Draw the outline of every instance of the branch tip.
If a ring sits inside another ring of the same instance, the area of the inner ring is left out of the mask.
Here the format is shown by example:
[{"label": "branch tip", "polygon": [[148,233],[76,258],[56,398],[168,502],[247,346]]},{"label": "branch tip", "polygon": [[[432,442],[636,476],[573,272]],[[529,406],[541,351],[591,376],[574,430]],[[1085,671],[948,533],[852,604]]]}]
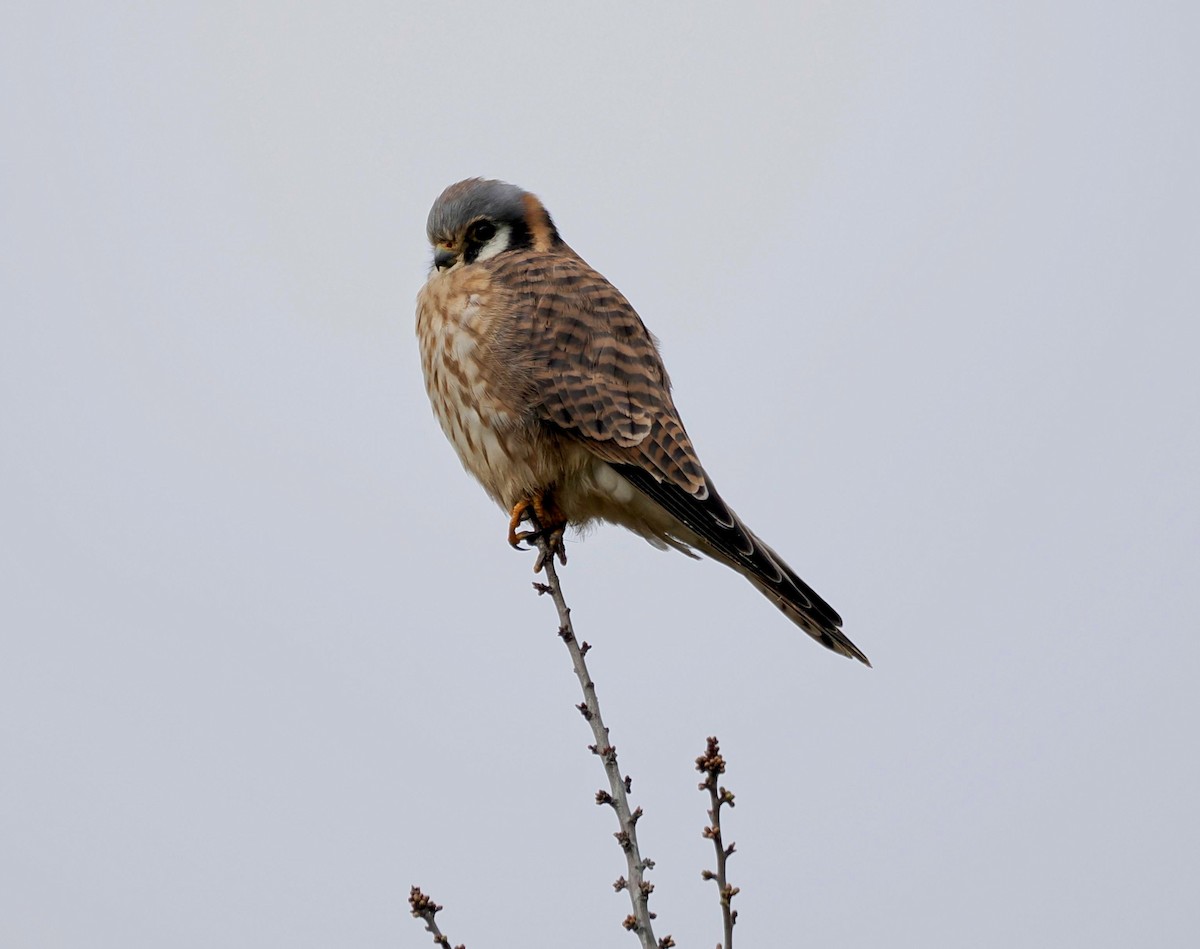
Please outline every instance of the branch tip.
[{"label": "branch tip", "polygon": [[[434,942],[442,949],[451,949],[449,939],[442,933],[437,925],[435,917],[443,908],[423,893],[419,887],[414,885],[410,890],[409,902],[412,915],[424,921],[426,930],[431,933]],[[461,944],[454,949],[466,949]]]},{"label": "branch tip", "polygon": [[724,787],[719,787],[717,777],[725,772],[727,763],[721,754],[718,738],[711,735],[707,740],[704,754],[696,758],[696,769],[705,775],[705,779],[698,785],[698,790],[708,792],[711,807],[707,812],[710,823],[703,828],[702,836],[713,841],[716,857],[716,870],[702,870],[702,879],[715,881],[718,886],[719,900],[722,912],[724,935],[723,949],[732,949],[732,935],[738,912],[731,909],[731,900],[740,892],[739,888],[728,883],[726,873],[727,860],[735,851],[735,844],[725,845],[722,840],[721,809],[724,805],[734,806],[734,795]]},{"label": "branch tip", "polygon": [[433,916],[444,908],[438,905],[421,890],[419,886],[413,885],[410,890],[409,903],[413,917],[419,917],[427,915]]}]

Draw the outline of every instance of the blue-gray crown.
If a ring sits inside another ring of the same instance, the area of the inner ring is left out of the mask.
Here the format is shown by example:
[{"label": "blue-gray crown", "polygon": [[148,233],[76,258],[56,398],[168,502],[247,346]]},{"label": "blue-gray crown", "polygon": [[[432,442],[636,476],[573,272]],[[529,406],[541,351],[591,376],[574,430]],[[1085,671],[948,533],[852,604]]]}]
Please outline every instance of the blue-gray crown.
[{"label": "blue-gray crown", "polygon": [[526,192],[517,186],[498,180],[474,178],[461,181],[446,188],[433,204],[427,221],[427,233],[431,242],[452,239],[471,221],[482,218],[500,222],[517,222],[524,219],[526,210],[524,202]]}]

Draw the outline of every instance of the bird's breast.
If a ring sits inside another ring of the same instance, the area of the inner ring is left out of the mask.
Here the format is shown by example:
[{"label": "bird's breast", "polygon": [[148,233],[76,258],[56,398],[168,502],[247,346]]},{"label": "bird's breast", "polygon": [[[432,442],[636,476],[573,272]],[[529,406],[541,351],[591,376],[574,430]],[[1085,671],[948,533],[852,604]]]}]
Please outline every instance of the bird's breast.
[{"label": "bird's breast", "polygon": [[537,431],[529,425],[522,407],[508,394],[514,389],[506,374],[512,371],[495,346],[500,315],[496,301],[483,280],[473,279],[469,271],[432,276],[418,298],[418,335],[426,387],[437,419],[464,466],[502,506],[509,507],[539,485]]}]

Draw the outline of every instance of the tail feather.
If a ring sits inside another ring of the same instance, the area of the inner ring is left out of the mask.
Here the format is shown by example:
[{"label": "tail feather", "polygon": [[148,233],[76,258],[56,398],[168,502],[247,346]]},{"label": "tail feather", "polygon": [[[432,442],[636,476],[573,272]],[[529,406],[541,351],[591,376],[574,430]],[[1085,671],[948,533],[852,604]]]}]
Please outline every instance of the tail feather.
[{"label": "tail feather", "polygon": [[671,483],[658,480],[646,470],[632,465],[610,463],[614,469],[639,490],[675,517],[696,538],[687,538],[707,554],[733,568],[744,576],[794,623],[825,647],[870,666],[868,658],[841,630],[842,620],[838,613],[794,572],[779,555],[748,529],[722,499],[708,480],[706,497],[698,497]]},{"label": "tail feather", "polygon": [[800,578],[791,569],[774,551],[755,537],[756,542],[764,554],[783,571],[783,582],[773,583],[737,564],[729,564],[745,576],[759,591],[776,605],[790,620],[827,648],[842,655],[856,659],[871,668],[870,660],[841,630],[842,621],[840,616]]}]

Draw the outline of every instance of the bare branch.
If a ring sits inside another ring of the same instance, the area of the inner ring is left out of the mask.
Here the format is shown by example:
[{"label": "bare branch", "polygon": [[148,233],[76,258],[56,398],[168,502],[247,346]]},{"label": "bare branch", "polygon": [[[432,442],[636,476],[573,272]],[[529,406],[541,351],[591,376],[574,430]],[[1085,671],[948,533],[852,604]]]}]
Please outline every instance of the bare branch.
[{"label": "bare branch", "polygon": [[[423,893],[419,887],[415,885],[411,887],[409,901],[412,915],[424,921],[426,930],[432,934],[434,942],[442,949],[450,949],[450,940],[442,934],[436,922],[436,914],[444,908],[437,904]],[[465,949],[465,945],[461,944],[454,949]]]},{"label": "bare branch", "polygon": [[669,935],[656,943],[652,926],[654,914],[649,911],[648,902],[654,886],[644,878],[645,871],[653,867],[653,861],[641,857],[635,826],[642,812],[630,810],[628,799],[631,779],[621,775],[617,762],[617,753],[609,738],[609,729],[604,725],[594,683],[583,658],[590,647],[587,643],[579,643],[574,632],[569,609],[563,597],[550,548],[545,538],[538,535],[535,539],[540,552],[538,564],[545,572],[547,583],[533,583],[539,595],[550,594],[556,606],[560,625],[558,633],[569,651],[573,667],[582,689],[584,701],[578,708],[592,730],[596,742],[588,748],[602,761],[610,789],[597,792],[596,803],[611,806],[618,819],[618,831],[614,834],[626,857],[628,878],[620,878],[615,885],[616,890],[625,890],[629,895],[633,911],[623,922],[624,927],[636,933],[644,949],[667,949],[675,944]]},{"label": "bare branch", "polygon": [[726,847],[723,842],[720,820],[721,806],[734,806],[734,795],[723,787],[718,787],[718,776],[725,771],[725,761],[720,751],[718,738],[708,737],[705,753],[696,759],[696,769],[705,775],[705,780],[699,784],[699,789],[709,791],[711,808],[708,812],[710,823],[704,828],[703,835],[713,841],[716,853],[717,871],[702,870],[702,879],[717,881],[723,918],[724,944],[718,944],[717,949],[732,949],[733,928],[737,919],[737,912],[731,908],[731,900],[740,890],[728,884],[726,873],[726,860],[736,851],[733,842]]}]

